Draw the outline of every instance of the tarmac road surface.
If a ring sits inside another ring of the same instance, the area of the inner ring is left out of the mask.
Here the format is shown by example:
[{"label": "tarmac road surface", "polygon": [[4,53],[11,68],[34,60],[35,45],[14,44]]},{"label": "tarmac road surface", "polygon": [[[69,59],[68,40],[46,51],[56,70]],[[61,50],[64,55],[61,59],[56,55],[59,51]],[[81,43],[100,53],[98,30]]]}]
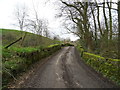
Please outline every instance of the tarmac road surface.
[{"label": "tarmac road surface", "polygon": [[34,75],[32,75],[26,80],[22,86],[22,87],[27,88],[110,88],[115,86],[110,82],[108,81],[107,80],[97,73],[82,61],[78,52],[75,47],[71,46],[69,47],[65,47],[63,48],[58,52],[50,58],[47,58],[50,60],[48,60],[42,65],[38,65],[34,73]]}]

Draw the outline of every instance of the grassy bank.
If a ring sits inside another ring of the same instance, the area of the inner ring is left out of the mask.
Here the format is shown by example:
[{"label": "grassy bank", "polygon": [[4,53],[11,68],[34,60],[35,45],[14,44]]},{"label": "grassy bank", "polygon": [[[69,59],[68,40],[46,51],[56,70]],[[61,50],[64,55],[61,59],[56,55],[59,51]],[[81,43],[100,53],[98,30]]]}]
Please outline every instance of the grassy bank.
[{"label": "grassy bank", "polygon": [[[16,30],[4,29],[0,29],[1,32],[2,30],[2,45],[4,46],[8,45],[14,41],[15,41],[21,37],[23,37],[25,34],[26,32],[26,36],[22,45],[22,47],[30,47],[43,46],[47,46],[53,44],[60,44],[61,42],[62,41],[53,40],[49,38],[41,36],[42,35],[37,35],[33,33],[22,31]],[[13,46],[18,47],[19,46],[20,48],[21,42],[22,40],[18,42],[13,45]]]},{"label": "grassy bank", "polygon": [[77,46],[78,51],[79,49],[80,54],[84,61],[98,72],[100,73],[104,76],[108,78],[114,82],[118,85],[120,85],[120,72],[119,74],[120,68],[118,66],[118,62],[120,62],[120,59],[114,59],[102,57],[101,56],[86,52],[84,52],[84,48],[83,50],[82,46]]},{"label": "grassy bank", "polygon": [[7,85],[7,84],[14,79],[16,79],[16,76],[23,72],[24,72],[28,69],[31,64],[33,64],[38,61],[42,59],[43,58],[47,57],[57,51],[61,48],[61,45],[57,44],[53,45],[51,45],[47,47],[40,47],[34,48],[30,47],[24,48],[11,48],[7,49],[7,50],[3,48],[3,66],[2,75],[3,80],[2,82],[3,88],[8,86]]},{"label": "grassy bank", "polygon": [[[43,58],[47,57],[61,48],[61,45],[59,44],[63,43],[61,41],[53,40],[49,38],[38,35],[28,32],[16,30],[4,29],[0,29],[0,32],[2,32],[2,43],[1,47],[2,51],[2,70],[3,68],[2,73],[3,78],[2,83],[3,87],[6,87],[8,83],[14,79],[16,79],[16,75],[17,76],[21,73],[26,71],[30,65],[42,59]],[[23,44],[21,40],[11,46],[7,49],[5,49],[5,45],[6,46],[19,39],[19,38],[24,36],[26,33],[26,36],[23,42]],[[22,43],[22,45],[20,44]]]}]

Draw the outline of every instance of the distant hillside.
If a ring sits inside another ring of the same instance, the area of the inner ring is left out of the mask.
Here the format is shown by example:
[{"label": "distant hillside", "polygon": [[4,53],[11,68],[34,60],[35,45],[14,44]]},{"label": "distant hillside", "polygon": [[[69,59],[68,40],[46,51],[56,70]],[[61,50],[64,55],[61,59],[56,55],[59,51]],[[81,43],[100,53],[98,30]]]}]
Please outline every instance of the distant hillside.
[{"label": "distant hillside", "polygon": [[[23,43],[24,48],[25,47],[34,46],[47,46],[53,44],[60,43],[60,41],[57,41],[49,39],[49,38],[38,35],[28,32],[27,33],[26,37]],[[9,29],[0,29],[1,30],[2,30],[2,45],[5,46],[16,40],[25,34],[25,32],[23,31],[13,30]],[[13,45],[16,46],[20,46],[21,41],[20,41],[15,44]]]}]

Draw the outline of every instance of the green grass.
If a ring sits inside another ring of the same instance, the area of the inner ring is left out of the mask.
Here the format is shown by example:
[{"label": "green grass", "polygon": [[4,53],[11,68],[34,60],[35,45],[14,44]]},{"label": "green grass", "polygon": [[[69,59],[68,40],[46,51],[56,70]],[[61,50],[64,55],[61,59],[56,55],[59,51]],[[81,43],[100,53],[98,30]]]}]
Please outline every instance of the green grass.
[{"label": "green grass", "polygon": [[50,48],[51,47],[58,46],[60,44],[55,44],[47,46]]},{"label": "green grass", "polygon": [[39,49],[37,48],[29,47],[25,47],[21,48],[23,47],[17,48],[18,47],[13,47],[9,49],[15,52],[19,53],[26,52],[24,53],[36,51]]},{"label": "green grass", "polygon": [[43,58],[47,57],[61,48],[61,45],[57,44],[53,45],[50,45],[46,47],[42,47],[40,46],[35,48],[31,47],[22,47],[24,48],[20,47],[21,48],[16,47],[12,47],[8,49],[3,48],[3,68],[2,66],[3,70],[2,68],[3,82],[2,80],[3,87],[7,87],[5,86],[11,81],[18,75],[22,72],[26,71],[29,67],[29,66],[38,61],[42,59]]},{"label": "green grass", "polygon": [[77,48],[80,52],[80,55],[81,53],[84,55],[81,55],[83,59],[85,62],[93,68],[100,73],[104,74],[102,75],[104,76],[115,82],[116,84],[120,85],[120,73],[117,72],[120,71],[120,68],[118,68],[118,64],[120,61],[120,59],[115,59],[107,58],[97,55],[96,55],[92,53],[84,52],[84,50],[81,46],[77,46]]},{"label": "green grass", "polygon": [[[27,33],[26,37],[23,43],[23,47],[28,47],[33,46],[31,47],[42,46],[47,46],[53,44],[60,44],[61,42],[62,41],[57,41],[50,39],[49,38],[38,35],[28,32]],[[8,45],[22,36],[25,36],[23,35],[27,32],[23,31],[16,30],[6,29],[0,29],[1,32],[2,30],[2,45],[4,46]],[[21,42],[20,40],[19,42],[17,42],[16,44],[12,45],[16,47],[20,46]]]}]

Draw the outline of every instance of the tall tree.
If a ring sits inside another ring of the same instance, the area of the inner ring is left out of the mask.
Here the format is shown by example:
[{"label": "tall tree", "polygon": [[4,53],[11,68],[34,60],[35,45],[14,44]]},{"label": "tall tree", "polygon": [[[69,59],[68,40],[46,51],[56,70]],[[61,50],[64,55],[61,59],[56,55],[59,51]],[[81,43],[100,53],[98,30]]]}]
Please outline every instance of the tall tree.
[{"label": "tall tree", "polygon": [[[104,0],[103,5],[103,12],[105,23],[106,28],[104,34],[106,38],[106,40],[108,40],[108,25],[106,13],[105,4],[105,0]],[[107,43],[109,42],[105,42]]]},{"label": "tall tree", "polygon": [[[118,1],[118,59],[120,59],[120,1]],[[120,68],[120,64],[119,62],[119,66]]]},{"label": "tall tree", "polygon": [[[109,20],[110,32],[110,41],[112,38],[112,12],[111,14],[112,2],[111,4],[112,0],[110,0],[110,2],[108,2],[108,0],[107,1],[107,5],[109,10]],[[110,3],[110,4],[109,5],[109,3]]]},{"label": "tall tree", "polygon": [[99,30],[101,35],[103,35],[102,28],[101,30],[100,18],[100,11],[96,0],[95,1],[97,8],[97,18]]},{"label": "tall tree", "polygon": [[[66,11],[70,11],[66,13],[66,15],[71,17],[72,21],[76,24],[79,30],[78,29],[79,32],[77,33],[82,34],[80,36],[84,39],[85,43],[85,48],[86,46],[89,50],[92,49],[93,45],[93,42],[91,32],[89,29],[90,29],[89,17],[90,15],[89,5],[88,2],[82,2],[78,1],[74,2],[70,1],[63,1],[61,0],[61,2],[65,5],[64,10]],[[85,35],[82,35],[83,34]]]},{"label": "tall tree", "polygon": [[[91,7],[91,10],[93,18],[95,31],[95,47],[97,47],[97,28],[95,15],[95,9],[92,5]],[[93,10],[93,8],[94,8],[94,9]]]}]

